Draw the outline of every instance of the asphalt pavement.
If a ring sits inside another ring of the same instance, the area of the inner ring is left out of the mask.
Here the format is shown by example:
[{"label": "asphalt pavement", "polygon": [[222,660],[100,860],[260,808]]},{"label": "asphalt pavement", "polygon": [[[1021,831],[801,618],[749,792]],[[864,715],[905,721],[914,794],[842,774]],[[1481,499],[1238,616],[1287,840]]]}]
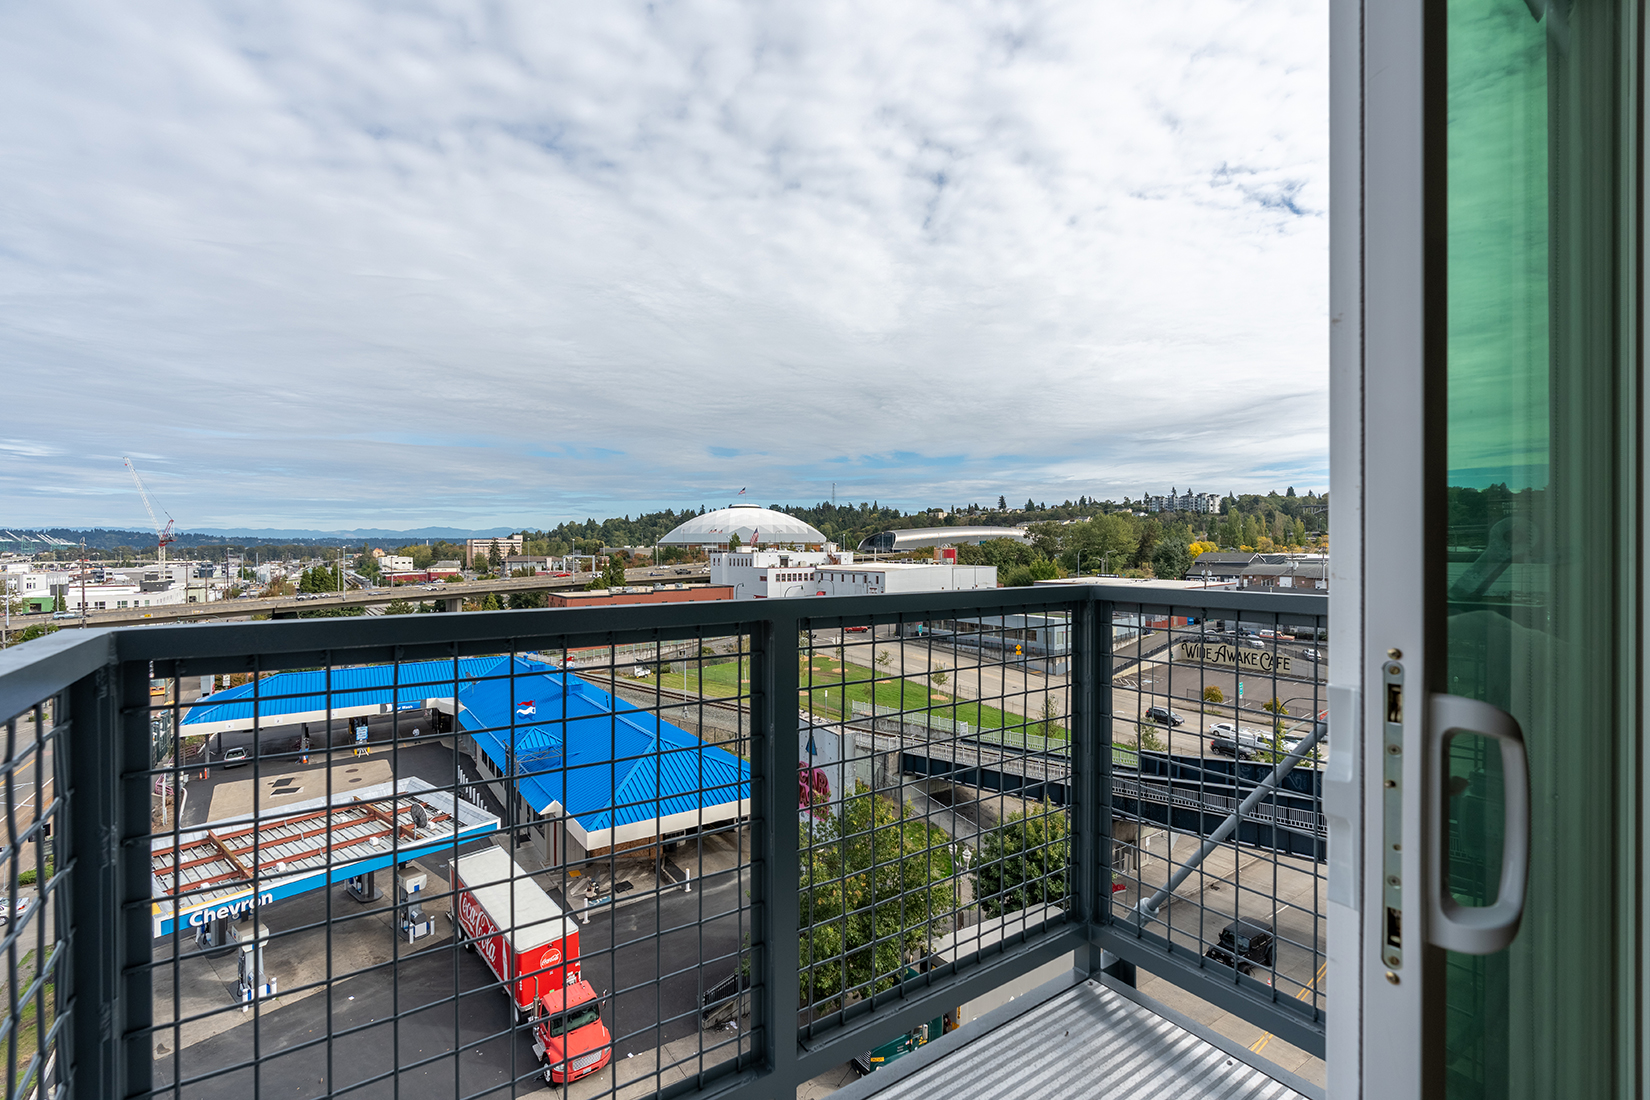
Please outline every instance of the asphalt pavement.
[{"label": "asphalt pavement", "polygon": [[[457,948],[444,919],[437,939],[390,963],[335,981],[330,989],[275,1008],[262,1004],[236,1025],[175,1052],[161,1050],[155,1064],[157,1086],[182,1081],[181,1098],[236,1100],[252,1095],[304,1098],[359,1086],[350,1096],[413,1099],[464,1096],[503,1096],[542,1089],[528,1027],[513,1030],[507,999],[478,954]],[[614,1036],[616,1061],[696,1034],[702,992],[732,973],[751,920],[741,875],[732,871],[696,880],[691,893],[672,888],[616,909],[598,909],[580,929],[582,976],[607,997],[602,1018]],[[398,1065],[409,1066],[397,1078],[383,1077]]]}]

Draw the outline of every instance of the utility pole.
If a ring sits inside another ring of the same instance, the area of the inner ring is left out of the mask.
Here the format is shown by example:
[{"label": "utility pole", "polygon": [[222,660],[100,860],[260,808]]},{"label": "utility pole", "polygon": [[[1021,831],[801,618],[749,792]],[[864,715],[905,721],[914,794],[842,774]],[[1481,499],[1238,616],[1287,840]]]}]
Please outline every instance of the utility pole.
[{"label": "utility pole", "polygon": [[83,536],[81,544],[80,579],[81,603],[81,627],[85,628],[87,624],[86,583],[85,577],[88,566],[86,555],[86,544]]}]

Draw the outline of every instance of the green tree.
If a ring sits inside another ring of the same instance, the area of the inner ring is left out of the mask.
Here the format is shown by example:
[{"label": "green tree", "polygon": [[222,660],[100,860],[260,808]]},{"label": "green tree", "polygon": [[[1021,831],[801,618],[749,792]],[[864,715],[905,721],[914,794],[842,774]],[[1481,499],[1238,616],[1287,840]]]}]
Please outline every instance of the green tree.
[{"label": "green tree", "polygon": [[336,593],[341,590],[341,577],[337,569],[320,564],[304,571],[300,579],[299,588],[300,592],[317,593]]},{"label": "green tree", "polygon": [[1045,740],[1056,735],[1059,710],[1051,694],[1045,694],[1040,713],[1039,730]]},{"label": "green tree", "polygon": [[904,808],[859,786],[844,798],[839,816],[810,817],[803,826],[800,955],[803,1004],[832,1008],[845,988],[867,993],[892,988],[909,959],[924,953],[933,937],[949,930],[949,920],[957,904],[949,837],[939,829],[904,815]]},{"label": "green tree", "polygon": [[525,609],[544,608],[548,606],[548,600],[546,592],[518,592],[510,595],[508,599],[508,608],[513,609]]},{"label": "green tree", "polygon": [[1037,558],[1027,565],[1010,567],[1006,572],[999,572],[999,582],[1005,587],[1028,587],[1038,580],[1055,579],[1061,575],[1059,567],[1054,562],[1044,558]]},{"label": "green tree", "polygon": [[1203,690],[1202,697],[1204,701],[1217,704],[1223,703],[1225,698],[1222,689],[1215,685],[1210,685]]},{"label": "green tree", "polygon": [[728,550],[731,552],[737,551],[742,545],[742,541],[736,532],[729,535]]},{"label": "green tree", "polygon": [[414,608],[410,602],[403,600],[395,600],[386,606],[384,614],[389,615],[402,615],[414,613]]},{"label": "green tree", "polygon": [[944,664],[936,664],[928,675],[934,686],[943,689],[948,682],[949,676],[947,668]]},{"label": "green tree", "polygon": [[588,586],[589,590],[607,589],[625,586],[626,581],[624,561],[621,555],[615,554],[610,556],[602,570],[594,575]]},{"label": "green tree", "polygon": [[1157,541],[1163,537],[1163,526],[1154,519],[1149,519],[1140,525],[1139,534],[1134,543],[1134,553],[1128,563],[1135,568],[1140,569],[1152,560],[1152,555],[1157,553]]},{"label": "green tree", "polygon": [[1065,537],[1065,531],[1062,524],[1051,522],[1028,524],[1026,528],[1027,536],[1037,557],[1051,559],[1058,557]]},{"label": "green tree", "polygon": [[1074,572],[1080,568],[1087,573],[1114,572],[1122,568],[1131,558],[1139,541],[1138,522],[1134,517],[1120,514],[1109,514],[1069,525],[1065,529],[1061,562]]},{"label": "green tree", "polygon": [[1163,539],[1153,553],[1152,562],[1154,572],[1157,577],[1163,579],[1180,580],[1192,566],[1194,557],[1190,550],[1190,540],[1182,532],[1176,532]]},{"label": "green tree", "polygon": [[49,623],[34,623],[9,636],[8,647],[18,645],[55,632],[59,629],[56,625]]},{"label": "green tree", "polygon": [[984,911],[993,917],[1041,904],[1060,904],[1066,899],[1070,856],[1068,812],[1045,801],[1028,813],[1015,813],[998,828],[983,834],[975,871],[975,892]]}]

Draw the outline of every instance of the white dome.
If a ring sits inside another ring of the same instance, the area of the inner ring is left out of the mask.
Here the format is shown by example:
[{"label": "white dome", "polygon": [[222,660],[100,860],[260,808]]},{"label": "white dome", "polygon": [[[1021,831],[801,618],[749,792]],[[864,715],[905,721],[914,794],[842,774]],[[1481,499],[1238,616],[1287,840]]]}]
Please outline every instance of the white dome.
[{"label": "white dome", "polygon": [[689,545],[693,546],[726,545],[731,535],[737,534],[742,545],[748,546],[757,541],[769,546],[812,545],[826,543],[826,536],[815,528],[792,516],[756,505],[740,504],[709,512],[686,521],[659,540],[661,545]]}]

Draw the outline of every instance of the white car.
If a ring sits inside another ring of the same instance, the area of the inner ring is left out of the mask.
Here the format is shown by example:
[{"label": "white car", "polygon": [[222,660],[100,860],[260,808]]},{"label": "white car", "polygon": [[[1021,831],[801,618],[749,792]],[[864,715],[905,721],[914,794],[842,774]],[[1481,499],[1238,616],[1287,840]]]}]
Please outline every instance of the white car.
[{"label": "white car", "polygon": [[633,669],[631,674],[633,678],[641,679],[650,677],[651,673],[649,669],[642,665],[636,665]]}]

